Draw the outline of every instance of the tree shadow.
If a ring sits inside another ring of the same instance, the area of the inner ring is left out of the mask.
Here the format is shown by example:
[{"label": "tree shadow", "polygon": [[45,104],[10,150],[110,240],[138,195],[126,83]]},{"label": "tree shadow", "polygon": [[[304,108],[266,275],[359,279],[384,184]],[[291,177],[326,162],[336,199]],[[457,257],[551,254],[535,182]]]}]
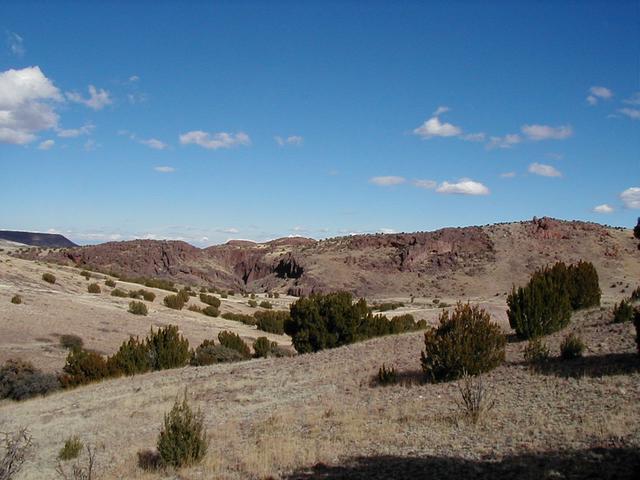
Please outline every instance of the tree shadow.
[{"label": "tree shadow", "polygon": [[381,383],[377,374],[372,376],[369,386],[373,388],[378,387],[382,388],[395,385],[398,386],[410,387],[416,385],[422,385],[428,383],[425,375],[422,370],[411,370],[407,371],[397,371],[396,374],[395,381],[388,383]]},{"label": "tree shadow", "polygon": [[584,357],[568,360],[564,360],[558,357],[553,358],[543,363],[533,366],[536,372],[546,375],[551,375],[564,378],[598,377],[629,374],[640,372],[640,356],[636,353],[609,353],[611,354]]},{"label": "tree shadow", "polygon": [[588,479],[619,480],[634,479],[640,469],[640,449],[625,447],[623,448],[594,448],[579,450],[530,453],[505,457],[500,460],[471,460],[455,457],[440,457],[436,456],[414,457],[385,456],[355,457],[347,460],[343,465],[331,466],[318,464],[309,469],[299,470],[283,478],[287,480],[313,480],[346,479],[364,480],[393,479],[435,480],[456,479],[516,479],[520,480],[559,479]]}]

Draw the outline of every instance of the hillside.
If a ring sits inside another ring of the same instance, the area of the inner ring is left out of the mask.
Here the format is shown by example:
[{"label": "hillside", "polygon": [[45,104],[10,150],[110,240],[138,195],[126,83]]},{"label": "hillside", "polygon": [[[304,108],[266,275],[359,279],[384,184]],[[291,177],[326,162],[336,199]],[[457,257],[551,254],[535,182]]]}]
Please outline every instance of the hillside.
[{"label": "hillside", "polygon": [[50,248],[64,248],[77,247],[77,245],[62,235],[45,233],[16,231],[0,230],[0,239],[31,246]]},{"label": "hillside", "polygon": [[525,282],[532,269],[560,260],[572,262],[582,259],[594,262],[604,284],[620,280],[640,278],[640,254],[630,230],[613,228],[591,223],[543,218],[530,221],[461,228],[448,228],[430,232],[349,236],[318,241],[303,238],[281,239],[265,243],[236,242],[200,249],[184,242],[143,240],[115,242],[45,253],[27,252],[24,257],[43,259],[127,276],[166,277],[193,284],[206,284],[243,291],[277,291],[296,295],[319,291],[346,289],[358,295],[370,297],[423,297],[452,296],[464,298],[505,294],[513,284]]}]

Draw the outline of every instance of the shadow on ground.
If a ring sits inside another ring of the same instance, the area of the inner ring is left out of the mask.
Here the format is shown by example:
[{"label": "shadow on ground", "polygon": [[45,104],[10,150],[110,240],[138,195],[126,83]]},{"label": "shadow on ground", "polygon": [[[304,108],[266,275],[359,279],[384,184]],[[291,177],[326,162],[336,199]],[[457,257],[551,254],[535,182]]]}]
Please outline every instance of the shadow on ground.
[{"label": "shadow on ground", "polygon": [[640,372],[640,356],[636,353],[612,353],[610,354],[584,357],[570,360],[563,360],[559,358],[553,358],[544,363],[537,365],[535,368],[538,373],[566,378],[597,377],[630,374]]},{"label": "shadow on ground", "polygon": [[296,472],[285,478],[289,480],[360,479],[370,479],[374,480],[389,479],[443,480],[448,479],[493,479],[544,480],[579,479],[628,480],[635,479],[640,469],[640,451],[636,448],[593,448],[584,450],[525,454],[506,457],[501,460],[481,460],[475,461],[458,458],[429,456],[425,457],[402,457],[390,456],[358,457],[350,459],[343,465],[336,466],[316,465],[310,469]]}]

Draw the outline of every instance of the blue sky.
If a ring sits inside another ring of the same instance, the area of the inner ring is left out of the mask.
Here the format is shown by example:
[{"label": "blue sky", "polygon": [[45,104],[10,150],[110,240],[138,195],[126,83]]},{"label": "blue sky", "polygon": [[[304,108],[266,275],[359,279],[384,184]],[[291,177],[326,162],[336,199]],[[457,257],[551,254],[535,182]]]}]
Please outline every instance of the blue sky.
[{"label": "blue sky", "polygon": [[97,2],[15,2],[2,3],[0,19],[0,228],[59,232],[82,244],[133,238],[180,238],[201,246],[238,238],[261,241],[282,236],[300,235],[318,238],[361,232],[413,231],[527,219],[544,215],[633,227],[640,210],[640,2],[133,2],[102,5]]}]

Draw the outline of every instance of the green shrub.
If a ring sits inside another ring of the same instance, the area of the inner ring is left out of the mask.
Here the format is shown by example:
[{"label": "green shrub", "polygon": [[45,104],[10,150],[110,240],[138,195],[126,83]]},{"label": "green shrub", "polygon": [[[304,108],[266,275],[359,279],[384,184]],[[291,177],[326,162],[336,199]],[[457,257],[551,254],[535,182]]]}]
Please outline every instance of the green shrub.
[{"label": "green shrub", "polygon": [[226,347],[237,351],[245,358],[251,358],[250,347],[244,342],[238,334],[228,331],[221,331],[218,335],[218,339],[221,345]]},{"label": "green shrub", "polygon": [[86,280],[89,280],[91,277],[91,273],[85,270],[82,270],[80,273],[80,275],[86,278]]},{"label": "green shrub", "polygon": [[212,317],[218,317],[220,314],[219,310],[215,307],[210,305],[201,310],[204,315],[206,315]]},{"label": "green shrub", "polygon": [[189,305],[187,309],[190,311],[200,313],[202,313],[202,309],[200,306],[193,304],[191,305]]},{"label": "green shrub", "polygon": [[151,369],[155,370],[159,370],[182,367],[188,363],[190,355],[189,350],[189,342],[179,333],[177,325],[169,325],[154,331],[152,328],[150,333],[146,340],[146,345],[149,352]]},{"label": "green shrub", "polygon": [[278,311],[258,311],[253,314],[256,321],[257,328],[263,331],[276,334],[284,334],[284,323],[290,320],[290,316],[288,312]]},{"label": "green shrub", "polygon": [[41,395],[45,395],[60,388],[60,383],[55,375],[44,373],[28,362],[9,359],[0,369],[0,399],[6,398],[10,398],[14,400],[21,400]]},{"label": "green shrub", "polygon": [[165,295],[163,302],[166,307],[174,309],[179,310],[183,308],[185,303],[182,296],[176,295]]},{"label": "green shrub", "polygon": [[230,320],[238,321],[246,325],[250,325],[252,326],[256,324],[256,320],[254,316],[229,312],[221,313],[222,318]]},{"label": "green shrub", "polygon": [[200,293],[200,299],[203,303],[207,304],[216,308],[220,307],[221,303],[220,299],[219,299],[213,295],[208,295],[204,293]]},{"label": "green shrub", "polygon": [[22,298],[20,295],[16,294],[11,299],[11,303],[16,304],[21,304],[22,302]]},{"label": "green shrub", "polygon": [[540,338],[534,338],[530,339],[524,351],[524,358],[526,362],[531,364],[536,365],[542,364],[548,361],[550,356],[550,352],[548,348]]},{"label": "green shrub", "polygon": [[73,349],[79,349],[83,347],[83,342],[82,338],[76,335],[72,334],[65,334],[60,336],[60,345],[64,348],[72,350]]},{"label": "green shrub", "polygon": [[148,314],[148,310],[146,305],[142,302],[138,301],[132,301],[129,303],[129,307],[128,312],[133,314],[136,315],[142,315],[146,316]]},{"label": "green shrub", "polygon": [[63,373],[60,378],[60,383],[64,388],[68,388],[101,380],[109,376],[109,369],[106,360],[102,356],[97,353],[78,348],[71,350],[67,357],[65,366],[63,368]]},{"label": "green shrub", "polygon": [[554,266],[535,271],[526,287],[513,288],[511,293],[507,298],[509,309],[508,313],[510,324],[520,338],[532,338],[555,332],[565,327],[569,323],[572,310],[596,306],[600,304],[601,291],[599,287],[597,271],[591,263],[582,261],[567,267],[563,262],[557,262]]},{"label": "green shrub", "polygon": [[136,337],[131,336],[128,341],[122,343],[117,353],[110,357],[107,362],[109,370],[114,376],[121,373],[128,376],[147,372],[151,370],[151,358],[148,346],[145,341],[141,341]]},{"label": "green shrub", "polygon": [[78,436],[68,437],[62,449],[59,451],[58,458],[59,460],[66,461],[77,458],[81,452],[83,447],[83,443],[81,441]]},{"label": "green shrub", "polygon": [[216,345],[213,340],[205,340],[192,352],[191,357],[190,364],[194,366],[203,366],[218,363],[235,362],[244,360],[245,358],[241,353],[236,350],[226,347],[223,345]]},{"label": "green shrub", "polygon": [[461,378],[465,372],[470,375],[476,375],[491,370],[499,365],[504,361],[506,339],[496,324],[491,322],[491,317],[485,310],[476,305],[472,307],[468,304],[458,303],[451,316],[448,310],[443,311],[440,317],[440,325],[425,332],[425,349],[421,354],[422,369],[429,380],[434,381],[446,381]]},{"label": "green shrub", "polygon": [[248,302],[247,302],[250,307],[255,308],[259,305],[258,304],[256,300],[250,299],[249,298]]},{"label": "green shrub", "polygon": [[227,294],[223,292],[224,293],[220,293],[220,297],[224,299],[225,299],[229,296]]},{"label": "green shrub", "polygon": [[582,356],[585,346],[581,339],[573,334],[569,334],[565,338],[561,344],[560,348],[561,352],[561,359],[568,360],[578,358]]},{"label": "green shrub", "polygon": [[184,304],[188,303],[188,302],[190,298],[190,293],[187,289],[182,289],[176,294],[179,300]]},{"label": "green shrub", "polygon": [[107,279],[106,281],[105,279],[105,285],[111,288],[112,288],[116,287],[116,283],[115,281],[111,279]]},{"label": "green shrub", "polygon": [[56,282],[56,278],[53,274],[49,273],[45,273],[42,275],[42,279],[47,282],[51,284],[55,284]]},{"label": "green shrub", "polygon": [[523,339],[533,338],[555,332],[565,327],[569,323],[571,314],[571,301],[566,289],[566,284],[560,277],[566,270],[563,263],[561,267],[554,267],[555,273],[548,269],[539,270],[534,273],[526,286],[517,289],[513,287],[511,294],[507,297],[507,303],[509,307],[508,314],[510,325],[516,332],[517,336]]},{"label": "green shrub", "polygon": [[162,279],[142,279],[142,281],[137,281],[134,283],[140,283],[150,288],[156,288],[165,290],[170,291],[176,291],[176,289],[173,282],[168,280]]},{"label": "green shrub", "polygon": [[96,283],[92,283],[87,286],[88,293],[97,294],[101,293],[101,289],[99,285]]},{"label": "green shrub", "polygon": [[230,296],[234,296],[235,295],[235,291],[233,290],[228,290],[227,294]]},{"label": "green shrub", "polygon": [[253,343],[254,355],[257,358],[267,358],[277,347],[277,343],[269,341],[267,337],[262,336],[257,338]]},{"label": "green shrub", "polygon": [[110,295],[115,297],[126,298],[128,297],[128,295],[127,291],[117,288],[116,288],[112,290]]},{"label": "green shrub", "polygon": [[383,312],[398,309],[396,308],[404,307],[404,303],[400,302],[387,302],[380,304],[371,306],[374,307],[372,308],[379,310],[377,311]]},{"label": "green shrub", "polygon": [[640,301],[640,286],[638,287],[636,287],[632,292],[630,298],[631,301],[634,302]]},{"label": "green shrub", "polygon": [[208,444],[204,427],[204,419],[201,411],[193,412],[187,401],[186,390],[182,402],[177,399],[170,413],[165,415],[163,428],[158,438],[157,448],[164,465],[178,468],[194,464],[200,461],[206,453]]},{"label": "green shrub", "polygon": [[397,372],[393,366],[387,368],[384,363],[380,368],[377,375],[378,383],[382,385],[386,385],[395,384],[397,381]]},{"label": "green shrub", "polygon": [[264,300],[260,302],[259,306],[262,308],[268,309],[272,309],[272,304],[268,301]]},{"label": "green shrub", "polygon": [[251,299],[255,299],[256,298],[255,293],[251,293],[250,296]]},{"label": "green shrub", "polygon": [[138,291],[142,297],[145,301],[152,302],[155,300],[156,296],[154,292],[142,289]]},{"label": "green shrub", "polygon": [[629,301],[622,299],[619,304],[615,304],[613,310],[613,322],[616,323],[630,322],[633,319],[634,311],[633,307]]}]

